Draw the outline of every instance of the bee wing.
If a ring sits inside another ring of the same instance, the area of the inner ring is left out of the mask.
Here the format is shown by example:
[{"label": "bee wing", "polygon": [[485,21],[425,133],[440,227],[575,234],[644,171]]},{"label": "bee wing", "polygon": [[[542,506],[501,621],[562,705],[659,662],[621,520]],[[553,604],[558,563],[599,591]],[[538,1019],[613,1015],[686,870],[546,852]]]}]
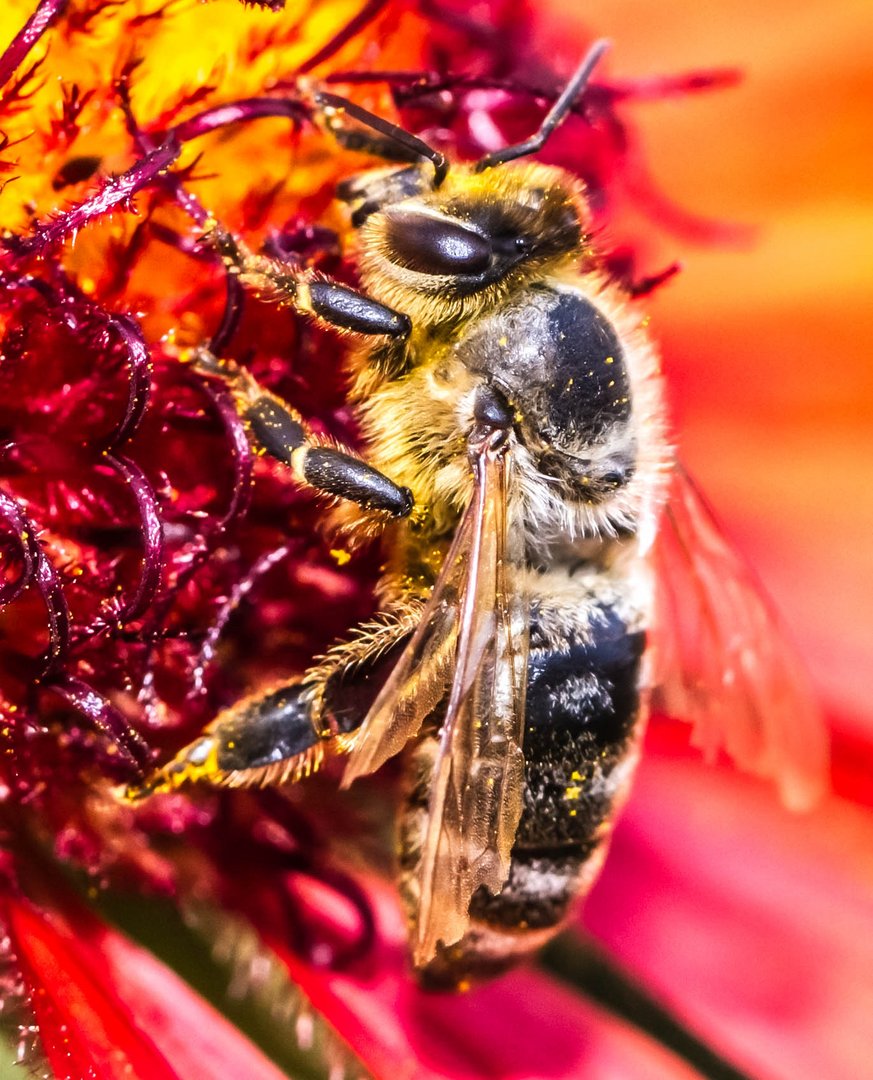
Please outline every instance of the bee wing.
[{"label": "bee wing", "polygon": [[472,540],[475,529],[476,501],[474,500],[462,518],[418,627],[356,733],[343,778],[343,787],[347,787],[358,777],[374,772],[399,751],[419,730],[423,721],[444,698],[448,690],[455,661],[460,612],[468,575],[476,570],[471,568]]},{"label": "bee wing", "polygon": [[654,702],[666,713],[694,723],[693,741],[711,759],[722,749],[742,768],[777,782],[784,804],[795,809],[809,808],[826,787],[828,756],[826,732],[801,662],[788,641],[776,615],[752,571],[724,537],[705,499],[681,467],[677,467],[652,551],[656,581],[654,653],[656,668]]},{"label": "bee wing", "polygon": [[418,628],[357,733],[342,784],[375,770],[400,750],[441,702],[447,700],[433,771],[419,870],[420,899],[413,959],[419,967],[433,957],[439,940],[449,945],[461,938],[467,926],[470,899],[480,884],[498,892],[508,876],[510,854],[522,808],[523,772],[522,741],[527,657],[527,614],[523,597],[509,587],[508,563],[519,558],[523,534],[508,531],[507,458],[484,448],[473,456],[474,496],[460,524]]},{"label": "bee wing", "polygon": [[510,586],[509,564],[519,561],[523,540],[521,530],[508,530],[507,460],[485,450],[474,459],[475,482],[468,576],[464,584],[457,641],[457,659],[432,775],[429,808],[422,846],[419,877],[420,894],[413,954],[418,967],[432,959],[440,941],[449,946],[461,938],[468,926],[471,897],[481,885],[497,894],[508,877],[511,851],[522,810],[524,769],[522,750],[526,680],[528,614],[523,595]]}]

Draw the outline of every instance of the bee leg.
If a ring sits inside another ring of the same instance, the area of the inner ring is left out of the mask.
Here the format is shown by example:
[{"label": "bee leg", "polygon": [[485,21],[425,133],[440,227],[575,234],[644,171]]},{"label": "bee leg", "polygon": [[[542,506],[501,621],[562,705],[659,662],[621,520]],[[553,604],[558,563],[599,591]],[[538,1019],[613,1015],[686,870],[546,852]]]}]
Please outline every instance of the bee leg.
[{"label": "bee leg", "polygon": [[238,411],[246,422],[251,438],[260,449],[289,467],[297,481],[333,497],[352,501],[367,510],[393,518],[403,518],[411,512],[414,502],[408,488],[398,486],[377,470],[348,451],[315,443],[301,416],[286,403],[265,389],[243,368],[231,361],[219,359],[204,349],[197,349],[187,359],[201,373],[220,376],[230,388]]},{"label": "bee leg", "polygon": [[345,754],[353,747],[355,733],[421,613],[421,607],[408,604],[396,612],[359,628],[349,640],[333,647],[317,667],[312,668],[302,679],[250,695],[219,714],[201,735],[139,785],[128,788],[124,796],[130,801],[139,801],[153,794],[169,792],[196,781],[224,787],[263,786],[297,781],[317,771],[328,758]]},{"label": "bee leg", "polygon": [[217,786],[241,787],[295,781],[316,771],[333,749],[331,738],[324,738],[313,726],[311,714],[311,689],[298,682],[245,698],[219,715],[194,742],[182,749],[170,762],[158,769],[141,784],[127,788],[126,799],[136,802],[153,794],[172,791],[193,782],[201,781]]},{"label": "bee leg", "polygon": [[[447,173],[449,164],[446,156],[403,128],[365,109],[347,98],[321,90],[312,95],[310,104],[314,118],[345,149],[371,154],[388,161],[418,163],[427,160],[435,171],[429,186],[440,187]],[[413,170],[418,176],[416,193],[421,190],[422,177],[420,167]],[[349,119],[357,126],[349,125]]]},{"label": "bee leg", "polygon": [[238,276],[242,283],[254,289],[258,295],[290,305],[336,329],[369,336],[383,336],[393,339],[405,339],[411,331],[411,323],[408,317],[367,296],[358,290],[330,280],[322,275],[251,252],[243,242],[215,224],[209,235],[223,259],[229,272]]}]

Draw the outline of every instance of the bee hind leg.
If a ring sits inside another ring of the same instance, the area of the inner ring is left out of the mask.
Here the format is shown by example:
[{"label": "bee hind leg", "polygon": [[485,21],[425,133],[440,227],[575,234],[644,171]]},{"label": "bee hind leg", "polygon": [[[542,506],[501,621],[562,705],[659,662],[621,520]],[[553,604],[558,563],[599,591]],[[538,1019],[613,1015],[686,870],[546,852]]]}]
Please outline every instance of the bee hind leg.
[{"label": "bee hind leg", "polygon": [[200,781],[216,786],[238,787],[266,785],[298,780],[318,770],[329,755],[343,752],[343,736],[317,731],[313,720],[313,688],[297,682],[247,697],[221,713],[194,742],[185,747],[170,761],[155,771],[140,785],[127,788],[126,799],[138,801],[153,794],[172,791],[191,783]]},{"label": "bee hind leg", "polygon": [[227,787],[262,786],[295,782],[317,771],[328,758],[348,754],[354,743],[354,735],[421,614],[421,606],[407,601],[398,605],[395,610],[357,628],[349,639],[332,647],[322,661],[301,679],[252,694],[220,713],[195,741],[182,749],[173,759],[153,772],[142,784],[128,788],[124,797],[136,802],[153,794],[172,791],[196,781]]}]

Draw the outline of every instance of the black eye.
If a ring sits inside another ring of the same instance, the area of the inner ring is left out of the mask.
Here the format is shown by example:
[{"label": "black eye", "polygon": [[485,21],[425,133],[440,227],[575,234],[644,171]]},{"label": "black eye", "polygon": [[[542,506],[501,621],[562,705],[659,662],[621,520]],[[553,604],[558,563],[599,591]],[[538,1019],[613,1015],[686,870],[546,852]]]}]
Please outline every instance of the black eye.
[{"label": "black eye", "polygon": [[514,234],[499,234],[492,239],[495,254],[499,256],[514,260],[518,258],[530,254],[532,249],[532,243],[527,237]]},{"label": "black eye", "polygon": [[451,220],[412,210],[395,210],[388,213],[386,236],[391,252],[392,260],[411,270],[434,275],[474,275],[482,273],[489,268],[492,256],[491,243],[482,235]]}]

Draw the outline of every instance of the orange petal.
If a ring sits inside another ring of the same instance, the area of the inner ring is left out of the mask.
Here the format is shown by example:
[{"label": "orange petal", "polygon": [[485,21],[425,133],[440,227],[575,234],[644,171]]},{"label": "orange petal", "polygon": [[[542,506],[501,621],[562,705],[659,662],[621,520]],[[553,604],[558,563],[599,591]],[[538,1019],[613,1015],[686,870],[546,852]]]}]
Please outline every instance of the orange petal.
[{"label": "orange petal", "polygon": [[[682,258],[685,270],[653,300],[652,331],[662,344],[672,396],[677,403],[684,456],[764,577],[804,650],[820,690],[856,734],[873,732],[868,673],[873,656],[873,546],[863,540],[873,532],[873,347],[873,211],[869,180],[873,167],[869,120],[873,73],[869,60],[873,8],[866,4],[791,3],[711,5],[669,0],[642,11],[633,0],[592,0],[579,16],[615,41],[609,71],[620,76],[737,65],[746,75],[740,88],[632,109],[657,185],[688,209],[756,226],[759,238],[745,250],[691,247],[665,234],[658,239],[657,265]],[[657,223],[646,222],[644,235],[651,246]]]}]

